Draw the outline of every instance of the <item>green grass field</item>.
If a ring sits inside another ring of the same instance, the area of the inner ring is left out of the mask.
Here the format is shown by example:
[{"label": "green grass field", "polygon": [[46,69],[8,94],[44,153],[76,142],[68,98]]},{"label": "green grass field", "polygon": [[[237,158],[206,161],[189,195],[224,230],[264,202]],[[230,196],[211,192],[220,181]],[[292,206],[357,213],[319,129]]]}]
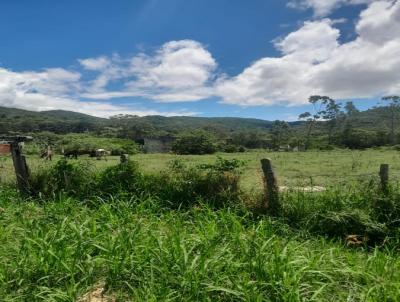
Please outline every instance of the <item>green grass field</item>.
[{"label": "green grass field", "polygon": [[[76,197],[59,194],[47,199],[21,198],[14,188],[0,183],[0,301],[60,301],[99,302],[88,298],[88,293],[103,291],[108,301],[349,301],[400,301],[400,187],[395,185],[388,194],[379,191],[377,184],[369,185],[369,180],[377,177],[380,163],[390,163],[392,184],[396,184],[400,174],[400,153],[388,150],[344,151],[326,152],[280,153],[254,152],[205,156],[180,156],[165,154],[141,154],[131,156],[145,173],[156,173],[164,169],[171,160],[179,158],[189,165],[213,163],[218,155],[228,159],[235,158],[245,160],[241,184],[249,198],[253,189],[259,192],[263,186],[259,160],[265,157],[272,158],[281,185],[305,186],[320,185],[328,187],[328,192],[314,194],[295,192],[281,194],[282,209],[278,217],[260,215],[240,203],[216,209],[205,203],[194,203],[185,208],[171,207],[153,195],[121,195],[113,197],[93,194],[81,200]],[[113,157],[104,162],[82,157],[78,162],[95,170],[102,170],[119,162],[119,157]],[[12,160],[4,157],[0,162],[0,178],[6,182],[13,182]],[[346,244],[346,235],[365,235],[366,241],[354,248]],[[29,156],[27,161],[32,171],[54,164]]]},{"label": "green grass field", "polygon": [[[222,153],[214,155],[190,156],[167,154],[139,154],[131,156],[131,159],[137,161],[144,172],[156,172],[166,167],[171,160],[178,158],[190,165],[214,162],[217,156],[229,159],[234,158],[245,161],[246,165],[243,169],[242,182],[242,188],[260,190],[262,186],[262,175],[260,163],[260,159],[268,157],[273,161],[280,185],[289,186],[308,186],[312,185],[323,186],[339,186],[356,181],[364,181],[378,176],[379,166],[383,163],[390,163],[392,180],[400,179],[400,152],[391,150],[373,150],[359,151],[338,150],[334,151],[315,151],[294,153],[258,151],[243,153],[234,153],[230,154]],[[119,161],[119,157],[109,157],[107,161],[94,159],[82,156],[79,160],[99,170],[107,166],[116,165]],[[11,159],[3,156],[0,160],[0,180],[9,181],[14,179],[13,169]],[[33,171],[39,167],[53,164],[40,159],[36,156],[28,156],[28,165]]]}]

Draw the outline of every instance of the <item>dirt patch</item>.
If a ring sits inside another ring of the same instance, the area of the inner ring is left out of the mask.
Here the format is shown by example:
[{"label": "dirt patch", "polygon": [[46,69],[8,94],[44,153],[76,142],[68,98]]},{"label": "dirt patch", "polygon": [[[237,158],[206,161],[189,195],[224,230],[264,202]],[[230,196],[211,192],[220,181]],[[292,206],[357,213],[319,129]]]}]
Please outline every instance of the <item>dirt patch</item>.
[{"label": "dirt patch", "polygon": [[299,187],[294,187],[280,186],[279,189],[280,192],[287,192],[292,191],[296,192],[313,193],[322,192],[326,191],[326,188],[324,187],[319,186]]},{"label": "dirt patch", "polygon": [[77,299],[77,302],[116,302],[116,299],[109,294],[106,294],[105,285],[104,283],[100,283],[96,285],[92,289],[81,297]]}]

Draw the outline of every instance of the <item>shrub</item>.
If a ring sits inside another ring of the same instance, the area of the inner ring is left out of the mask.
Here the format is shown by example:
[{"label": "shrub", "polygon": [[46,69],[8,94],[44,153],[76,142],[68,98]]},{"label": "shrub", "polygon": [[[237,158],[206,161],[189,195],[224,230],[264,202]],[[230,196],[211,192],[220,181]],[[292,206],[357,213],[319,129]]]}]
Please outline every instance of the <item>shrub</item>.
[{"label": "shrub", "polygon": [[97,137],[91,135],[85,134],[69,134],[62,137],[58,143],[60,145],[64,148],[64,151],[78,150],[80,152],[85,153],[89,153],[97,149],[102,148],[111,151],[111,155],[132,154],[138,153],[138,147],[136,143],[131,140],[115,138],[111,138]]},{"label": "shrub", "polygon": [[392,149],[398,151],[400,151],[400,145],[398,144],[393,146],[392,145]]},{"label": "shrub", "polygon": [[220,158],[212,165],[203,165],[189,168],[180,161],[176,160],[170,163],[170,167],[165,171],[160,174],[147,177],[148,190],[152,190],[153,194],[157,195],[161,200],[165,201],[173,207],[186,207],[203,202],[206,202],[212,206],[218,208],[231,204],[237,203],[240,199],[239,178],[240,174],[238,169],[241,165],[239,160],[224,160]]},{"label": "shrub", "polygon": [[242,146],[241,145],[238,149],[238,153],[239,152],[241,153],[246,152],[246,148]]},{"label": "shrub", "polygon": [[235,159],[223,159],[222,157],[218,156],[216,162],[213,164],[203,164],[196,166],[199,168],[205,170],[215,171],[222,172],[231,172],[240,173],[240,168],[244,166],[245,162],[241,160]]},{"label": "shrub", "polygon": [[233,153],[238,152],[238,148],[239,149],[237,146],[230,144],[231,145],[226,145],[223,147],[223,151],[227,153]]},{"label": "shrub", "polygon": [[127,162],[118,164],[118,165],[106,168],[103,172],[101,172],[98,178],[97,187],[98,192],[102,194],[120,194],[124,192],[127,193],[140,193],[143,189],[143,184],[142,186],[143,176],[139,171],[138,164],[132,160]]},{"label": "shrub", "polygon": [[60,159],[54,166],[49,169],[39,169],[36,173],[31,176],[30,182],[32,190],[35,194],[47,197],[62,193],[71,196],[77,196],[81,197],[88,196],[94,185],[96,177],[87,163],[67,161],[66,159]]},{"label": "shrub", "polygon": [[211,134],[205,131],[201,130],[197,130],[183,135],[178,138],[175,142],[172,147],[173,152],[180,154],[192,154],[197,155],[208,154],[212,154],[216,152],[217,148],[215,142],[215,137]]}]

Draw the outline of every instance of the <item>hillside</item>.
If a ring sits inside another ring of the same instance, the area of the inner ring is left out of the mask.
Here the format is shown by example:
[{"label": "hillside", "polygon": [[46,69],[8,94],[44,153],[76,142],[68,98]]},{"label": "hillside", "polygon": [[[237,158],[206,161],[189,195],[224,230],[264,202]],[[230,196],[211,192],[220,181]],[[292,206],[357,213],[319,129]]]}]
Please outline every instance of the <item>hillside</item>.
[{"label": "hillside", "polygon": [[49,131],[57,133],[82,132],[88,130],[94,130],[105,125],[108,120],[80,113],[68,111],[58,110],[37,112],[13,108],[0,107],[0,132],[28,132]]},{"label": "hillside", "polygon": [[129,127],[138,127],[149,128],[153,131],[160,132],[178,132],[189,129],[195,129],[202,128],[225,131],[231,131],[257,129],[261,130],[269,129],[273,122],[258,119],[222,117],[220,118],[190,117],[182,116],[171,117],[157,116],[150,116],[140,117],[134,116],[127,118],[116,118],[106,119],[69,111],[58,110],[37,112],[12,108],[0,107],[0,126],[1,132],[26,132],[51,131],[56,133],[83,132],[87,130],[92,131],[96,131],[106,127],[117,128],[123,125],[129,124]]},{"label": "hillside", "polygon": [[[380,129],[388,129],[390,126],[390,122],[391,112],[389,107],[376,107],[371,109],[370,109],[356,113],[353,117],[353,121],[352,122],[355,127],[363,129],[379,130]],[[400,112],[397,108],[397,120],[399,120]]]},{"label": "hillside", "polygon": [[[30,132],[49,131],[61,134],[74,132],[79,133],[89,131],[100,133],[106,131],[116,132],[117,131],[123,131],[132,133],[136,136],[144,136],[149,135],[153,136],[179,133],[183,131],[194,129],[204,129],[212,131],[216,133],[228,133],[238,131],[264,131],[271,128],[273,122],[261,119],[226,117],[213,117],[215,118],[201,117],[175,116],[176,117],[153,116],[147,116],[143,117],[133,116],[116,117],[109,119],[101,118],[75,112],[59,110],[37,112],[13,108],[0,107],[0,132],[4,133],[17,132]],[[351,123],[354,128],[369,130],[389,129],[390,113],[389,107],[378,107],[364,111],[358,112],[351,116],[351,119],[347,118]],[[301,128],[302,122],[290,122],[291,128]]]}]

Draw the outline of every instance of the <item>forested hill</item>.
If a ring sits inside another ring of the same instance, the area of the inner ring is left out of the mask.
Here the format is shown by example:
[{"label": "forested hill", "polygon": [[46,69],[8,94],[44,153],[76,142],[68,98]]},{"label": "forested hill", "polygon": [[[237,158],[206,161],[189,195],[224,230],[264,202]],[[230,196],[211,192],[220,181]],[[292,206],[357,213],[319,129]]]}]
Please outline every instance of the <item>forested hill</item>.
[{"label": "forested hill", "polygon": [[[188,130],[199,128],[212,131],[216,133],[227,133],[235,131],[261,130],[267,130],[271,129],[273,122],[259,119],[226,117],[217,117],[213,118],[180,116],[174,117],[152,116],[141,117],[133,116],[120,116],[108,119],[96,117],[80,113],[68,111],[59,110],[36,112],[12,108],[0,107],[0,133],[15,132],[21,133],[32,132],[48,131],[61,134],[75,132],[79,133],[89,131],[98,133],[122,131],[129,130],[135,133],[135,136],[153,136],[175,134]],[[389,117],[391,113],[388,107],[379,107],[360,112],[355,112],[351,118],[352,127],[361,129],[372,130],[377,130],[389,127]],[[303,122],[293,122],[289,123],[292,128],[296,128]]]},{"label": "forested hill", "polygon": [[104,119],[80,113],[60,110],[44,111],[40,112],[18,109],[14,108],[0,107],[0,133],[11,132],[28,132],[49,131],[57,133],[78,132],[82,132],[88,129],[93,130],[104,126],[108,121]]},{"label": "forested hill", "polygon": [[109,119],[101,118],[75,112],[58,110],[37,112],[12,108],[0,107],[0,132],[28,132],[49,131],[57,133],[62,133],[92,131],[101,131],[106,128],[120,128],[127,125],[137,129],[141,128],[148,132],[158,132],[162,133],[169,132],[174,133],[186,130],[202,128],[217,131],[229,131],[259,129],[269,129],[273,122],[257,119],[224,117],[220,118],[213,118],[178,116],[174,117],[154,116],[139,117],[135,116],[122,116]]},{"label": "forested hill", "polygon": [[[356,113],[352,116],[352,122],[353,126],[360,129],[377,130],[381,130],[386,128],[390,128],[390,124],[392,112],[390,107],[386,106],[387,107],[376,107],[365,111],[361,111]],[[397,117],[400,113],[399,108],[392,108]]]}]

